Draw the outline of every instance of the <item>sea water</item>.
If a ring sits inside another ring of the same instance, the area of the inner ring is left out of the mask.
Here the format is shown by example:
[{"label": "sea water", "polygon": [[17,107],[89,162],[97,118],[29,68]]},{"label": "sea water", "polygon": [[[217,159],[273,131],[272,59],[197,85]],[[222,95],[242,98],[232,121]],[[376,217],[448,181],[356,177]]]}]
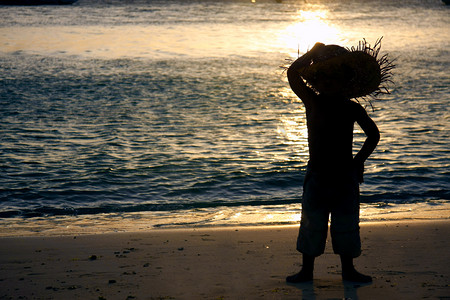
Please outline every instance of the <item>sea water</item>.
[{"label": "sea water", "polygon": [[[110,219],[126,220],[115,229],[124,228],[129,220],[139,223],[138,228],[242,224],[295,224],[299,219],[302,185],[308,159],[307,135],[304,106],[289,88],[283,67],[318,42],[352,47],[363,39],[372,44],[383,36],[381,55],[388,53],[396,65],[389,95],[380,97],[367,110],[381,130],[381,142],[366,164],[365,182],[361,186],[362,220],[383,219],[398,212],[405,218],[449,217],[449,164],[450,40],[450,8],[437,0],[376,1],[360,0],[265,1],[213,0],[81,0],[70,6],[0,6],[0,216],[4,228],[31,228],[36,231],[79,222],[108,226]],[[355,126],[355,154],[364,140],[364,134]]]}]

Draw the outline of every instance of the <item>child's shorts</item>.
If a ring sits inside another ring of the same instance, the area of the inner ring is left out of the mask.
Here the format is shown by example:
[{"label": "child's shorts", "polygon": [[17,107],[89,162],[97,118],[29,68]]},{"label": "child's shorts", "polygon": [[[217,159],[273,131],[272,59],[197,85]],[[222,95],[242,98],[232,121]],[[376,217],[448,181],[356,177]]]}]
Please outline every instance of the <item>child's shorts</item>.
[{"label": "child's shorts", "polygon": [[351,257],[358,257],[361,253],[361,244],[359,230],[359,187],[356,170],[350,170],[346,172],[337,172],[333,174],[328,173],[324,176],[309,166],[308,167],[304,182],[301,223],[297,243],[297,250],[305,254],[312,256],[318,256],[324,253],[328,228],[329,215],[331,214],[331,224],[330,229],[334,253]]}]

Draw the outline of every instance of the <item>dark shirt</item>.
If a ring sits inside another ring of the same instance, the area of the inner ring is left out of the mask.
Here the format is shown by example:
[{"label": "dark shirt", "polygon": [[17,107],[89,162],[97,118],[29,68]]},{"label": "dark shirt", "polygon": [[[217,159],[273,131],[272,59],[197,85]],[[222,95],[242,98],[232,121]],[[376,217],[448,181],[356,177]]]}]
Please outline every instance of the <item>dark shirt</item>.
[{"label": "dark shirt", "polygon": [[353,155],[352,151],[354,123],[358,120],[358,115],[365,114],[365,111],[359,104],[348,99],[338,98],[328,98],[324,96],[317,96],[306,108],[310,161],[310,165],[316,169],[325,171],[344,171],[343,168],[350,168],[352,165]]}]

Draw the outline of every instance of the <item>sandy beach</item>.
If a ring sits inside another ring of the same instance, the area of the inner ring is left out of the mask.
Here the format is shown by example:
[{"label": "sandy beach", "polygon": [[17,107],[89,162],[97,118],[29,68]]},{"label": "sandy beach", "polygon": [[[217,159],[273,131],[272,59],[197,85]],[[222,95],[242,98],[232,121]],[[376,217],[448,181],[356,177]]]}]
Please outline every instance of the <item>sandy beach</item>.
[{"label": "sandy beach", "polygon": [[293,285],[285,284],[285,276],[300,270],[300,256],[295,250],[295,243],[298,226],[240,227],[162,230],[153,230],[146,232],[50,237],[13,237],[0,238],[0,299],[7,299],[335,299],[419,299],[423,298],[440,299],[449,297],[449,243],[450,220],[434,220],[430,221],[398,221],[365,223],[361,224],[364,254],[355,261],[357,269],[375,277],[372,284],[364,285],[342,281],[338,257],[332,253],[331,244],[327,244],[326,254],[317,259],[314,282]]}]

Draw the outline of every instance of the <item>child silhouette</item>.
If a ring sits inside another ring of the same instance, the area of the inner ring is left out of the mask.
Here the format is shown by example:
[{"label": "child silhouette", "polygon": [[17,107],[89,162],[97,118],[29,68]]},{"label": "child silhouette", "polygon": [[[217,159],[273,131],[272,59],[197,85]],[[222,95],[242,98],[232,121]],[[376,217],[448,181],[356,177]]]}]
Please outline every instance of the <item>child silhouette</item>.
[{"label": "child silhouette", "polygon": [[[361,96],[360,81],[358,69],[366,65],[358,63],[354,64],[338,63],[331,66],[326,63],[338,57],[345,57],[354,52],[338,46],[316,43],[312,49],[292,63],[287,72],[288,81],[292,90],[302,101],[305,106],[308,132],[309,160],[304,182],[301,223],[297,243],[297,250],[302,253],[303,264],[300,272],[286,278],[287,282],[294,283],[309,281],[313,279],[314,262],[316,257],[324,253],[329,218],[331,214],[330,230],[334,252],[340,256],[342,265],[342,279],[351,281],[365,283],[373,281],[371,277],[360,273],[354,268],[353,259],[361,255],[361,243],[359,229],[359,183],[363,182],[364,163],[377,146],[380,136],[377,126],[360,104],[350,99],[354,97],[351,90],[360,89],[353,93],[357,96]],[[354,122],[360,126],[366,135],[366,139],[362,147],[354,157],[352,151]],[[376,74],[367,82],[375,80],[377,88],[382,78],[381,74]],[[375,58],[366,53],[376,62],[375,73],[380,72],[379,66]],[[317,65],[322,65],[322,69],[313,69]]]}]

